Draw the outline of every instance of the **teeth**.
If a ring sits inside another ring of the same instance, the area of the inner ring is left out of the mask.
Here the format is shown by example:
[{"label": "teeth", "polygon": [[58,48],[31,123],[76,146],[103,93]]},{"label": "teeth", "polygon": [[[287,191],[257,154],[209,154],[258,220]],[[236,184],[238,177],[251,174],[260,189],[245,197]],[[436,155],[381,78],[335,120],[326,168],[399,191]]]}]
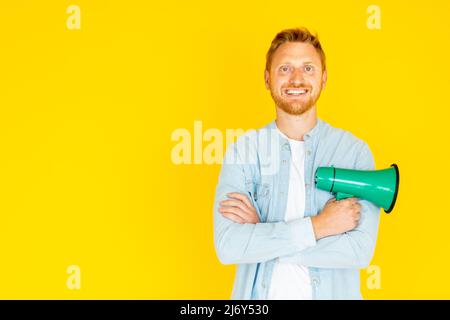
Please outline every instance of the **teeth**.
[{"label": "teeth", "polygon": [[286,91],[288,95],[289,94],[297,95],[306,93],[306,90],[305,89],[301,89],[295,90],[289,89]]}]

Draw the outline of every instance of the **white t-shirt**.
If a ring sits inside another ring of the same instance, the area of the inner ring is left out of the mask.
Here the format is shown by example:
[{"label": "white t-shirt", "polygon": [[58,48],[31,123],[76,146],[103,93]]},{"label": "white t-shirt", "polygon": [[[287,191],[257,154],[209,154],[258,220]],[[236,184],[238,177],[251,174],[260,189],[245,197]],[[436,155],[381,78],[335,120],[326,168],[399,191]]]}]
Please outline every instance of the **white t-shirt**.
[{"label": "white t-shirt", "polygon": [[[309,271],[306,267],[298,264],[288,263],[280,263],[276,261],[274,267],[269,292],[268,299],[273,300],[281,299],[292,300],[307,300],[312,299],[312,288],[310,280]],[[290,167],[289,188],[285,218],[285,222],[304,217],[305,203],[304,165],[304,157],[305,153],[304,146],[304,141],[299,141],[290,139],[278,130],[281,135],[289,140],[292,155]]]}]

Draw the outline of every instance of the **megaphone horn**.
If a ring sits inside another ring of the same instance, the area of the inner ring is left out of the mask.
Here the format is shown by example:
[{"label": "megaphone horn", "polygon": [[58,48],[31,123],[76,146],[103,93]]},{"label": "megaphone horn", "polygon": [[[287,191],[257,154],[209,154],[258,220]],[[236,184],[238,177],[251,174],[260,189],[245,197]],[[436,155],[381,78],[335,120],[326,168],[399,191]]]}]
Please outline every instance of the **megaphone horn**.
[{"label": "megaphone horn", "polygon": [[335,199],[340,200],[351,197],[356,197],[362,199],[367,200],[384,209],[385,213],[390,213],[393,209],[395,205],[398,193],[399,185],[399,170],[397,164],[392,164],[389,168],[381,170],[357,170],[337,168],[333,166],[329,167],[318,167],[315,174],[315,183],[316,187],[322,190],[337,194]]}]

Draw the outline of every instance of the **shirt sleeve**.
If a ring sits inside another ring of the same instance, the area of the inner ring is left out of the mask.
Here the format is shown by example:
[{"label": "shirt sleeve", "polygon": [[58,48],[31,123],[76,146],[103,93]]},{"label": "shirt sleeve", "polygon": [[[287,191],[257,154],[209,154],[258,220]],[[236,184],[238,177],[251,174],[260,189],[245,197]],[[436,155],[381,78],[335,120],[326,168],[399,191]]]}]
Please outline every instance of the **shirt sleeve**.
[{"label": "shirt sleeve", "polygon": [[[222,264],[234,264],[255,263],[268,261],[284,255],[289,255],[315,245],[316,241],[310,217],[298,219],[287,222],[283,222],[248,224],[240,224],[222,216],[218,210],[220,201],[227,199],[227,193],[238,192],[248,196],[248,191],[246,187],[246,177],[244,171],[244,166],[235,143],[228,148],[223,162],[215,195],[213,212],[214,218],[214,243],[217,256]],[[251,195],[250,199],[261,217],[257,204]]]},{"label": "shirt sleeve", "polygon": [[[283,256],[278,259],[282,263],[297,263],[308,267],[327,268],[366,268],[371,262],[375,248],[379,224],[380,208],[368,201],[364,200],[358,200],[361,205],[361,218],[358,226],[354,229],[348,232],[342,234],[326,237],[318,240],[316,246],[300,250],[293,254]],[[357,158],[355,169],[362,170],[374,170],[374,161],[372,153],[365,142],[363,147]]]}]

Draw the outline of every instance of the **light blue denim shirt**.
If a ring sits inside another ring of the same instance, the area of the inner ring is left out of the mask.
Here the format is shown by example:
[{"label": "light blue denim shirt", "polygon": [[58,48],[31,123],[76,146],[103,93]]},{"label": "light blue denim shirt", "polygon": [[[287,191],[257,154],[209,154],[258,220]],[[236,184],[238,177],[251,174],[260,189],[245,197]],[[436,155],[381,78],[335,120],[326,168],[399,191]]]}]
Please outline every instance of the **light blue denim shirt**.
[{"label": "light blue denim shirt", "polygon": [[[238,264],[231,299],[267,299],[274,263],[278,260],[282,262],[297,263],[308,267],[313,291],[313,299],[361,299],[359,269],[365,268],[370,264],[375,248],[379,222],[380,208],[365,200],[358,200],[362,206],[360,225],[351,231],[338,235],[326,237],[316,241],[310,217],[319,214],[333,194],[315,188],[314,175],[317,168],[323,166],[364,170],[375,170],[374,161],[371,151],[366,143],[352,134],[339,128],[335,128],[318,118],[315,126],[304,135],[305,155],[305,207],[304,218],[284,222],[289,186],[289,173],[291,154],[289,142],[279,134],[274,121],[259,130],[250,130],[227,148],[217,185],[214,204],[214,243],[218,259],[224,264]],[[260,217],[260,224],[240,224],[222,216],[219,211],[219,202],[226,199],[229,192],[241,192],[250,198]]]}]

